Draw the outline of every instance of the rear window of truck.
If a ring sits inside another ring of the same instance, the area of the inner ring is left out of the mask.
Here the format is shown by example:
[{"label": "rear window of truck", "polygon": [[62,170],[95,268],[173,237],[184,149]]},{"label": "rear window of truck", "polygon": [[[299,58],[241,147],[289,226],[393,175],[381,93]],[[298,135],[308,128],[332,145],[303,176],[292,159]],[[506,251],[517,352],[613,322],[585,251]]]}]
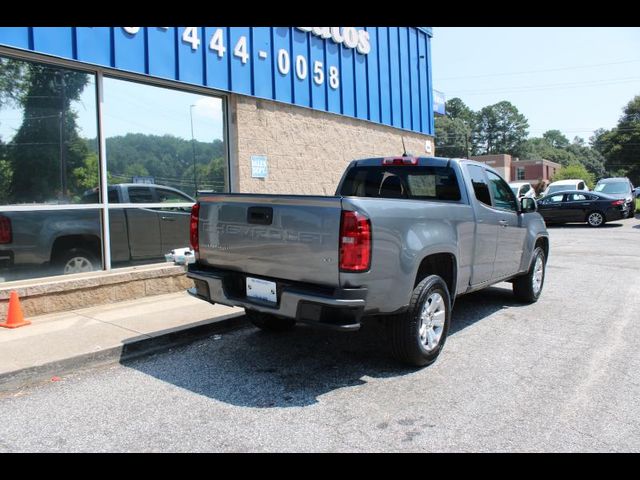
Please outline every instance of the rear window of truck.
[{"label": "rear window of truck", "polygon": [[432,200],[459,201],[461,197],[458,181],[454,169],[446,167],[403,166],[355,167],[349,170],[339,194],[343,196],[351,196],[385,198],[398,198]]}]

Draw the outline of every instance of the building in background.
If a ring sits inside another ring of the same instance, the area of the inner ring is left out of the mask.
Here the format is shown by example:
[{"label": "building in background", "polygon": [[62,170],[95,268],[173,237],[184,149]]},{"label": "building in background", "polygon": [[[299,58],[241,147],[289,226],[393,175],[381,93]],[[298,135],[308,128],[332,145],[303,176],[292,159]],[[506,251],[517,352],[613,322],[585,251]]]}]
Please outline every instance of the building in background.
[{"label": "building in background", "polygon": [[159,263],[170,249],[188,245],[188,218],[193,199],[199,194],[217,192],[247,192],[333,195],[346,164],[355,158],[401,154],[403,139],[408,151],[417,155],[434,154],[434,102],[431,77],[430,28],[386,27],[0,27],[0,282]]},{"label": "building in background", "polygon": [[469,156],[470,159],[487,164],[496,169],[507,182],[527,181],[539,192],[543,190],[550,180],[561,167],[561,165],[546,159],[538,160],[522,160],[507,154],[498,154],[494,155]]},{"label": "building in background", "polygon": [[514,181],[514,180],[511,174],[511,169],[512,159],[511,155],[505,154],[495,154],[491,155],[469,156],[469,159],[487,164],[493,168],[508,182]]}]

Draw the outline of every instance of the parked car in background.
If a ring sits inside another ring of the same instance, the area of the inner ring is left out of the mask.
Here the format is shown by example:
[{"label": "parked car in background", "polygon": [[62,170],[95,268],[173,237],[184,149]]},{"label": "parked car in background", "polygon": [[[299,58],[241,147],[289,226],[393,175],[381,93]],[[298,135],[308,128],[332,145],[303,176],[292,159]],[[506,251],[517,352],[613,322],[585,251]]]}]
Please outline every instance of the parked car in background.
[{"label": "parked car in background", "polygon": [[568,179],[554,182],[548,185],[548,186],[542,194],[543,197],[557,192],[564,191],[578,190],[583,191],[590,191],[585,181],[581,179]]},{"label": "parked car in background", "polygon": [[616,177],[614,178],[607,178],[599,180],[594,189],[595,192],[603,193],[619,199],[623,199],[628,207],[628,217],[634,217],[636,210],[634,188],[629,179],[625,177]]},{"label": "parked car in background", "polygon": [[637,197],[635,198],[640,197],[640,187],[636,187],[634,190],[634,196]]},{"label": "parked car in background", "polygon": [[554,193],[541,198],[537,201],[538,211],[543,217],[547,224],[555,224],[575,222],[581,223],[585,222],[592,227],[601,227],[608,221],[623,219],[628,215],[628,207],[624,200],[600,193],[574,190]]},{"label": "parked car in background", "polygon": [[[0,213],[0,275],[4,278],[21,278],[33,270],[44,271],[53,275],[89,272],[102,268],[101,242],[102,232],[100,216],[97,210],[65,210],[26,212],[14,211]],[[109,211],[111,257],[114,264],[155,260],[162,261],[165,254],[176,248],[188,247],[191,204],[195,203],[195,199],[176,189],[162,185],[133,183],[108,186],[108,200],[112,207]],[[83,203],[99,203],[98,188],[86,191],[82,198]],[[162,204],[157,208],[137,207],[115,208],[116,204],[141,204],[146,203]]]},{"label": "parked car in background", "polygon": [[525,198],[535,198],[536,195],[535,190],[529,182],[510,182],[509,185],[514,194],[518,199]]}]

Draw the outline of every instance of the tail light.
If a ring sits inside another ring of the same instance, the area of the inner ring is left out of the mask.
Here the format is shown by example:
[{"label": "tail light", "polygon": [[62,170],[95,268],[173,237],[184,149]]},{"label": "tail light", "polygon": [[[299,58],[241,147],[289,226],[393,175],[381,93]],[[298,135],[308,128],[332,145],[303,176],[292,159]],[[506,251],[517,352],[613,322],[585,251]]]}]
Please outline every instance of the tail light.
[{"label": "tail light", "polygon": [[418,158],[414,157],[388,157],[384,158],[382,164],[385,165],[418,165]]},{"label": "tail light", "polygon": [[623,200],[618,200],[611,202],[611,205],[614,206],[620,206],[624,204],[626,202]]},{"label": "tail light", "polygon": [[343,211],[341,216],[340,239],[340,256],[339,265],[341,271],[350,272],[362,272],[366,271],[370,268],[371,252],[371,225],[370,220],[360,213],[352,211]]},{"label": "tail light", "polygon": [[192,207],[190,221],[190,245],[195,254],[199,253],[199,238],[198,227],[199,217],[200,203],[195,203]]},{"label": "tail light", "polygon": [[0,214],[0,244],[7,244],[12,243],[12,229],[11,220],[7,217]]}]

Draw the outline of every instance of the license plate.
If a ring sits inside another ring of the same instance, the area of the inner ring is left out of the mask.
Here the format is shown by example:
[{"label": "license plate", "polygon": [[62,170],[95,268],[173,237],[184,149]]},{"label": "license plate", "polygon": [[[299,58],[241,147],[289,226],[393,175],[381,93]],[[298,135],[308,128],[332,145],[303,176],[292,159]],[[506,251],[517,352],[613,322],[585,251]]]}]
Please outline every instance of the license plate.
[{"label": "license plate", "polygon": [[253,298],[273,303],[277,303],[276,287],[276,283],[274,282],[248,277],[246,279],[246,294],[248,298]]}]

